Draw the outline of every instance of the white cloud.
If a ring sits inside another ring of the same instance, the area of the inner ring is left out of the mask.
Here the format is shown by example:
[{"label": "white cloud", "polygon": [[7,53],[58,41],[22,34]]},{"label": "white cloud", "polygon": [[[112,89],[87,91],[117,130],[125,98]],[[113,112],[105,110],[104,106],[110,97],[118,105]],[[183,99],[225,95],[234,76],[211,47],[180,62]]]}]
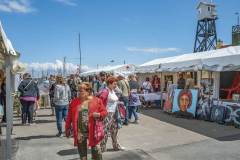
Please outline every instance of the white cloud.
[{"label": "white cloud", "polygon": [[131,52],[135,52],[150,53],[156,53],[171,52],[177,52],[181,49],[175,48],[144,48],[130,47],[125,48],[127,49],[127,51]]},{"label": "white cloud", "polygon": [[77,6],[77,2],[76,4],[75,0],[54,0],[65,5],[72,6]]},{"label": "white cloud", "polygon": [[[35,62],[27,64],[27,72],[28,72],[32,74],[33,71],[33,77],[37,77],[42,75],[42,71],[44,74],[44,75],[55,74],[61,74],[63,70],[63,62],[60,60],[56,60],[56,61],[52,63],[53,62],[49,62],[43,63]],[[73,74],[77,73],[78,65],[77,65],[70,63],[66,63],[66,70],[67,74]],[[87,66],[82,66],[82,72],[90,70],[91,69]]]},{"label": "white cloud", "polygon": [[35,11],[35,10],[31,5],[31,0],[0,0],[0,11],[5,12],[10,12],[23,13],[27,13]]}]

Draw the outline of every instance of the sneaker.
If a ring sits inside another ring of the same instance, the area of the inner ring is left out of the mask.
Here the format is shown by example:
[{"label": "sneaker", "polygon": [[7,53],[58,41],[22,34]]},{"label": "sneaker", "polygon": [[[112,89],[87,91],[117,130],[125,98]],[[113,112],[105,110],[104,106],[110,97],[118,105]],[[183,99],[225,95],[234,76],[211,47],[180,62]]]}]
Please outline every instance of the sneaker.
[{"label": "sneaker", "polygon": [[114,147],[114,151],[124,151],[125,149],[125,147],[122,147],[119,143],[115,149]]},{"label": "sneaker", "polygon": [[61,133],[56,134],[57,137],[63,137],[63,134]]},{"label": "sneaker", "polygon": [[33,126],[37,124],[33,122],[32,123],[28,123],[29,126]]}]

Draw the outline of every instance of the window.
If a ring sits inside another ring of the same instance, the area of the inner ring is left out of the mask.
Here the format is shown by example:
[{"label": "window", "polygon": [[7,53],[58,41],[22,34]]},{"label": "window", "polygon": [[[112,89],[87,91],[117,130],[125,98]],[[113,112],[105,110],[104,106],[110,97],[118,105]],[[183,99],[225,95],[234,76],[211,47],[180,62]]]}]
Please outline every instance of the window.
[{"label": "window", "polygon": [[211,11],[211,7],[209,5],[208,9],[209,13]]}]

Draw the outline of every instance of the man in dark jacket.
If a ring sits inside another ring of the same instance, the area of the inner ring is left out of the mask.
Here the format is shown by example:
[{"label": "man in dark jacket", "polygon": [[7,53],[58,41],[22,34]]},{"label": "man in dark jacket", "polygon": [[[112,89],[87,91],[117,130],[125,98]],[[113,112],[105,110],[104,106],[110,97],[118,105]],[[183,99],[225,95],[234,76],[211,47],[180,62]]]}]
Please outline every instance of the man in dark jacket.
[{"label": "man in dark jacket", "polygon": [[39,98],[39,90],[37,85],[31,77],[32,76],[28,73],[25,73],[23,76],[23,80],[19,85],[18,90],[20,93],[20,101],[22,105],[22,124],[25,125],[27,120],[30,125],[33,123],[33,116],[34,106],[36,102]]},{"label": "man in dark jacket", "polygon": [[177,82],[178,86],[176,87],[179,89],[185,89],[186,82],[184,78],[183,79],[183,74],[179,74],[179,78]]}]

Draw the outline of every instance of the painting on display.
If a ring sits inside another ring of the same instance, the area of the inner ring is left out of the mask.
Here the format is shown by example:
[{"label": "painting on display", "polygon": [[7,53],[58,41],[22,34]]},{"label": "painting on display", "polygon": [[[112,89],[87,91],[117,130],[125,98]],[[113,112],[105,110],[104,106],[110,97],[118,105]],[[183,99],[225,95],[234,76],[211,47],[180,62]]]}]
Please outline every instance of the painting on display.
[{"label": "painting on display", "polygon": [[163,110],[168,113],[171,113],[172,111],[173,104],[174,92],[177,87],[177,85],[173,84],[171,85],[169,85],[168,88],[166,100],[164,104],[164,106]]},{"label": "painting on display", "polygon": [[195,116],[197,104],[198,94],[198,90],[192,89],[188,90],[176,89],[175,91],[173,104],[173,108],[172,110],[173,114],[177,117],[186,118],[194,118]]},{"label": "painting on display", "polygon": [[238,128],[240,127],[240,106],[238,105],[226,105],[226,110],[225,119],[225,123],[228,125],[233,125]]},{"label": "painting on display", "polygon": [[210,120],[211,112],[211,108],[213,104],[212,105],[213,101],[209,98],[201,98],[198,102],[198,104],[196,114],[196,118],[199,119],[208,121]]}]

